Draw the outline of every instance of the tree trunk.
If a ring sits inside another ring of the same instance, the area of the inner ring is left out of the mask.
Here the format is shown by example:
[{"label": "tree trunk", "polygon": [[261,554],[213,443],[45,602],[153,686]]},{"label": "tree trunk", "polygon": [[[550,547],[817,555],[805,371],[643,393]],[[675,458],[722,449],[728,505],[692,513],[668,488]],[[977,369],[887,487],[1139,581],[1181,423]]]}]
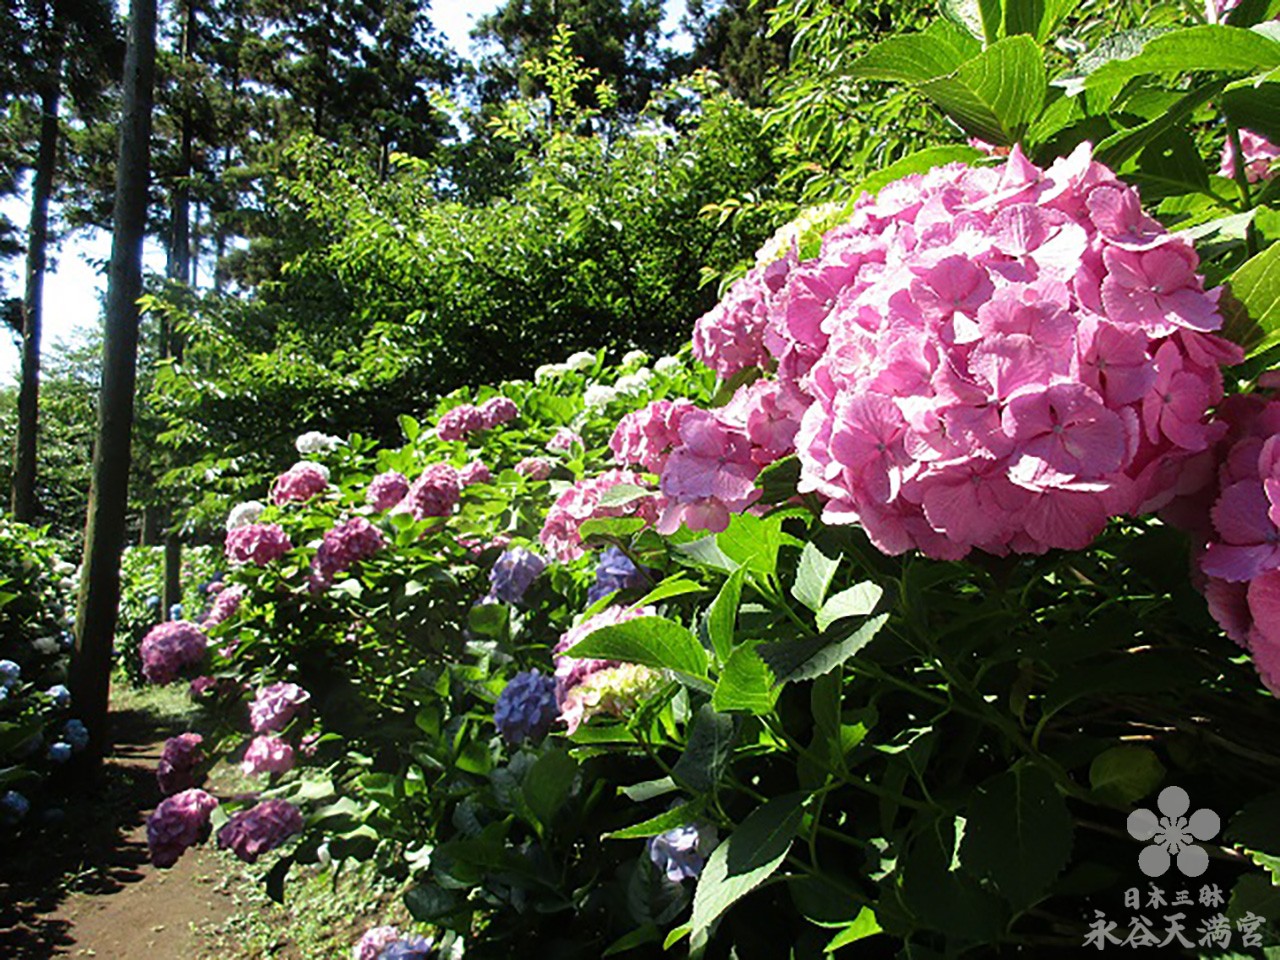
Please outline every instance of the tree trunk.
[{"label": "tree trunk", "polygon": [[112,654],[120,591],[119,570],[125,535],[139,320],[138,299],[142,290],[142,257],[147,211],[155,54],[156,0],[131,0],[114,202],[112,250],[109,268],[97,437],[93,458],[82,571],[70,681],[75,711],[89,729],[90,741],[84,757],[86,775],[96,773],[109,743],[107,720]]},{"label": "tree trunk", "polygon": [[36,512],[37,441],[41,334],[43,322],[43,294],[48,238],[48,211],[56,171],[64,46],[64,30],[59,3],[55,3],[50,14],[46,44],[46,73],[41,94],[41,120],[37,160],[32,189],[32,203],[28,231],[23,304],[22,357],[12,496],[12,512],[15,519],[27,523],[34,523]]}]

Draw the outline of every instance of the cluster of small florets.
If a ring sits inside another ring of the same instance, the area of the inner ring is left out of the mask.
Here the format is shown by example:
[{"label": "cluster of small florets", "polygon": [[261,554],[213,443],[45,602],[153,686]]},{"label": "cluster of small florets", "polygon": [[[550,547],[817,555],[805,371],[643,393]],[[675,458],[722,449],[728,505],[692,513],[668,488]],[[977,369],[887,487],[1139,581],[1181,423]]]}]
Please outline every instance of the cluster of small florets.
[{"label": "cluster of small florets", "polygon": [[375,511],[383,511],[391,509],[401,502],[409,490],[409,483],[405,475],[393,470],[375,476],[369,485],[367,492],[367,501]]},{"label": "cluster of small florets", "polygon": [[204,659],[207,649],[207,636],[196,624],[186,621],[169,621],[153,627],[142,640],[139,650],[143,675],[150,683],[167,684],[176,679],[183,670],[199,663]]},{"label": "cluster of small florets", "polygon": [[226,521],[225,528],[228,533],[238,528],[251,524],[257,523],[266,508],[264,504],[256,500],[241,503],[232,508]]},{"label": "cluster of small florets", "polygon": [[267,799],[247,810],[240,811],[233,815],[219,831],[217,839],[219,848],[229,849],[243,862],[254,863],[263,854],[279,846],[288,838],[302,831],[304,823],[300,810],[289,802],[279,799]]},{"label": "cluster of small florets", "polygon": [[491,586],[489,594],[502,602],[514,604],[520,603],[526,591],[545,569],[546,561],[542,556],[523,547],[514,547],[503,552],[494,563],[489,576]]},{"label": "cluster of small florets", "polygon": [[295,446],[300,455],[307,456],[331,452],[337,449],[343,442],[341,438],[318,431],[311,431],[299,435],[295,441]]},{"label": "cluster of small florets", "polygon": [[459,481],[464,488],[477,484],[488,484],[492,478],[488,466],[481,461],[476,460],[468,463],[458,470]]},{"label": "cluster of small florets", "polygon": [[540,541],[556,559],[562,562],[571,562],[583,555],[580,531],[582,524],[591,519],[630,516],[637,516],[652,524],[657,518],[659,505],[652,497],[644,497],[614,506],[605,506],[600,503],[602,495],[619,484],[645,486],[644,478],[629,470],[613,469],[598,477],[580,481],[560,495],[549,510],[540,535]]},{"label": "cluster of small florets", "polygon": [[383,950],[401,937],[400,931],[395,926],[379,926],[367,930],[353,947],[352,952],[352,960],[378,960]]},{"label": "cluster of small florets", "polygon": [[504,688],[495,705],[495,725],[505,741],[512,745],[518,745],[526,741],[537,742],[548,733],[559,712],[556,696],[556,681],[554,677],[541,674],[536,670],[516,674]]},{"label": "cluster of small florets", "polygon": [[584,722],[592,716],[605,713],[621,717],[661,685],[661,676],[648,668],[618,661],[568,656],[566,652],[597,630],[655,614],[654,607],[611,606],[583,621],[564,633],[553,650],[556,683],[555,694],[560,720],[566,724],[570,735]]},{"label": "cluster of small florets", "polygon": [[327,489],[330,477],[329,470],[321,464],[310,461],[300,461],[276,478],[272,485],[271,494],[272,503],[278,506],[292,502],[305,502]]},{"label": "cluster of small florets", "polygon": [[654,401],[646,407],[623,416],[611,437],[610,446],[618,463],[625,465],[638,465],[655,474],[661,473],[672,450],[681,443],[679,428],[685,414],[698,409],[692,402],[685,400],[664,400]]},{"label": "cluster of small florets", "polygon": [[[1280,156],[1280,147],[1265,137],[1250,130],[1242,129],[1239,132],[1243,170],[1247,181],[1253,183],[1271,179],[1275,174],[1274,163]],[[1236,153],[1234,142],[1229,138],[1224,146],[1221,158],[1219,173],[1222,177],[1235,178]]]},{"label": "cluster of small florets", "polygon": [[185,850],[203,841],[209,834],[211,813],[218,805],[218,801],[203,790],[189,789],[163,800],[147,820],[147,837],[151,862],[158,867],[169,867],[175,864]]},{"label": "cluster of small florets", "polygon": [[1209,334],[1221,326],[1216,291],[1205,292],[1193,248],[1142,213],[1136,192],[1092,160],[1087,145],[1042,171],[1015,149],[1003,165],[974,169],[956,164],[902,179],[856,205],[851,221],[825,234],[818,257],[799,263],[793,253],[739,281],[719,307],[698,322],[694,352],[724,377],[753,365],[777,371],[773,384],[753,384],[725,409],[680,419],[680,438],[663,471],[661,490],[670,502],[659,529],[672,529],[679,521],[716,530],[753,499],[746,489],[762,463],[795,449],[801,463],[801,490],[821,495],[828,523],[860,522],[876,545],[892,555],[915,547],[931,556],[956,560],[975,547],[996,554],[1086,547],[1110,517],[1153,509],[1170,498],[1182,462],[1215,443],[1222,431],[1207,415],[1224,394],[1220,366],[1241,360],[1239,348]]},{"label": "cluster of small florets", "polygon": [[203,759],[202,743],[203,739],[200,734],[188,732],[166,740],[156,771],[157,784],[162,793],[167,796],[192,788],[197,784],[198,769]]},{"label": "cluster of small florets", "polygon": [[264,773],[282,774],[292,769],[294,765],[294,749],[288,742],[278,737],[266,735],[254,737],[247,748],[241,763],[242,770],[248,777]]},{"label": "cluster of small florets", "polygon": [[464,403],[449,410],[441,416],[437,424],[437,436],[444,441],[453,441],[462,440],[472,433],[485,429],[491,429],[516,419],[519,415],[519,410],[515,403],[507,397],[497,396],[490,399],[478,406]]},{"label": "cluster of small florets", "polygon": [[583,438],[575,431],[568,427],[560,427],[546,445],[546,451],[554,453],[569,453],[575,445],[582,446]]},{"label": "cluster of small florets", "polygon": [[250,523],[236,527],[227,533],[225,543],[225,555],[232,564],[245,564],[250,563],[260,566],[264,566],[278,559],[291,550],[293,545],[283,528],[277,524]]},{"label": "cluster of small florets", "polygon": [[543,481],[550,477],[553,467],[551,461],[544,457],[530,456],[520,460],[514,467],[515,472],[534,481]]},{"label": "cluster of small florets", "polygon": [[687,879],[697,878],[701,873],[708,857],[719,841],[715,826],[704,822],[677,827],[651,838],[647,845],[650,860],[668,882],[678,884]]},{"label": "cluster of small florets", "polygon": [[217,591],[213,602],[202,624],[202,628],[207,631],[231,618],[238,611],[244,596],[244,588],[237,584]]},{"label": "cluster of small florets", "polygon": [[259,690],[249,708],[251,726],[255,733],[281,732],[303,708],[310,698],[309,693],[295,683],[287,682],[277,682]]},{"label": "cluster of small florets", "polygon": [[460,498],[462,486],[457,469],[446,463],[436,463],[427,467],[421,475],[413,482],[397,510],[411,513],[415,520],[446,516],[452,513]]},{"label": "cluster of small florets", "polygon": [[611,593],[639,586],[647,582],[647,574],[645,570],[637,566],[625,552],[616,546],[610,546],[601,553],[595,572],[595,580],[588,591],[588,603],[593,604]]},{"label": "cluster of small florets", "polygon": [[355,563],[369,558],[385,546],[386,539],[380,530],[363,517],[355,517],[336,525],[325,533],[312,563],[312,585],[314,589],[321,590],[327,588],[338,574],[346,571]]}]

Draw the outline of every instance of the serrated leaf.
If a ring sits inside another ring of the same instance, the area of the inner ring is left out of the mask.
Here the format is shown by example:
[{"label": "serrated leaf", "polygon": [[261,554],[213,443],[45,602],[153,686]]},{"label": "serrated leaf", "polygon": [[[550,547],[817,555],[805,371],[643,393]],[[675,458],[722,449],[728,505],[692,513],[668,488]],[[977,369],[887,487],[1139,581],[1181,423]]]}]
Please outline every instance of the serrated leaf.
[{"label": "serrated leaf", "polygon": [[614,507],[626,505],[636,501],[654,496],[654,492],[644,487],[627,483],[618,483],[606,490],[600,497],[599,504],[603,507]]},{"label": "serrated leaf", "polygon": [[632,606],[637,608],[653,604],[673,597],[702,592],[707,588],[694,581],[677,576],[666,579],[634,604]]},{"label": "serrated leaf", "polygon": [[674,621],[659,617],[641,617],[618,624],[602,627],[594,631],[565,653],[571,657],[613,660],[639,664],[658,669],[668,669],[698,677],[705,677],[707,672],[707,653],[689,630]]},{"label": "serrated leaf", "polygon": [[692,801],[681,805],[628,827],[604,834],[603,839],[626,840],[641,839],[656,836],[669,830],[691,823],[699,817],[703,808],[702,801]]},{"label": "serrated leaf", "polygon": [[1100,798],[1121,806],[1127,806],[1148,795],[1159,785],[1165,774],[1165,769],[1154,752],[1146,747],[1134,745],[1118,745],[1107,750],[1095,757],[1090,767],[1090,783],[1093,790]]},{"label": "serrated leaf", "polygon": [[731,516],[728,528],[716,536],[716,544],[726,557],[754,573],[769,577],[776,572],[778,550],[782,546],[781,518],[774,516],[763,518],[744,513]]},{"label": "serrated leaf", "polygon": [[684,751],[670,773],[674,780],[694,792],[707,793],[714,791],[728,766],[735,737],[735,724],[733,718],[704,703],[695,716]]},{"label": "serrated leaf", "polygon": [[883,588],[867,580],[836,594],[822,604],[817,614],[817,625],[820,632],[825,632],[832,623],[844,618],[870,615],[883,597]]},{"label": "serrated leaf", "polygon": [[997,41],[976,57],[963,63],[955,72],[917,85],[918,90],[933,101],[967,133],[997,145],[1011,145],[1017,142],[1044,107],[1048,84],[1043,52],[1035,41],[1025,36],[1016,36]]},{"label": "serrated leaf", "polygon": [[418,885],[406,891],[403,897],[406,908],[414,919],[424,923],[436,923],[458,911],[461,905],[459,896],[456,892],[446,889],[435,883]]},{"label": "serrated leaf", "polygon": [[729,576],[707,612],[705,622],[708,637],[720,663],[725,664],[731,656],[734,643],[734,635],[743,582],[746,574],[746,569],[740,567]]},{"label": "serrated leaf", "polygon": [[753,812],[713,852],[702,871],[695,893],[690,927],[695,935],[704,931],[730,907],[775,872],[786,857],[802,818],[803,794],[791,794],[770,800]]},{"label": "serrated leaf", "polygon": [[548,750],[540,755],[524,776],[522,791],[528,807],[543,826],[549,827],[570,793],[578,768],[577,763],[563,750]]},{"label": "serrated leaf", "polygon": [[828,672],[857,653],[875,636],[888,620],[888,614],[882,614],[871,619],[849,635],[834,640],[828,635],[807,638],[764,643],[757,648],[760,657],[772,670],[779,684],[813,679]]},{"label": "serrated leaf", "polygon": [[1086,89],[1147,74],[1199,71],[1252,75],[1280,66],[1280,43],[1251,30],[1221,25],[1201,25],[1165,32],[1146,41],[1138,55],[1123,59],[1115,59],[1103,65],[1090,74],[1085,83]]},{"label": "serrated leaf", "polygon": [[646,521],[639,517],[605,517],[591,519],[582,523],[579,529],[580,537],[585,541],[593,537],[611,538],[621,540],[625,539],[642,530],[646,525]]},{"label": "serrated leaf", "polygon": [[854,921],[838,933],[824,948],[825,953],[833,953],[841,948],[850,944],[882,932],[874,911],[869,907],[862,907]]},{"label": "serrated leaf", "polygon": [[827,557],[812,541],[804,544],[797,570],[796,577],[791,589],[792,596],[815,613],[821,609],[831,582],[839,565],[840,557],[834,559]]},{"label": "serrated leaf", "polygon": [[764,715],[772,711],[777,699],[778,691],[773,673],[760,658],[756,650],[758,643],[745,643],[735,648],[725,665],[713,694],[712,705],[717,711],[732,712],[743,712],[756,715]]},{"label": "serrated leaf", "polygon": [[1280,342],[1280,243],[1272,245],[1246,262],[1228,279],[1221,305],[1225,320],[1223,334],[1246,349],[1246,357],[1254,357]]}]

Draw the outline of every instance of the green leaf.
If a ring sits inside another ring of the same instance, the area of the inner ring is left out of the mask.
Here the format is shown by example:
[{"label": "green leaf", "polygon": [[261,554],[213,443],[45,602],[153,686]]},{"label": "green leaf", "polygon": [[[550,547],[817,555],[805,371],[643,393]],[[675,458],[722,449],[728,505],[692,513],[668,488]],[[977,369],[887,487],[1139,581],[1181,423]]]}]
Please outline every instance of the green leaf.
[{"label": "green leaf", "polygon": [[1035,41],[1024,35],[1001,40],[966,62],[953,74],[918,84],[917,89],[936,103],[945,113],[968,133],[996,145],[1011,145],[1018,142],[1027,128],[1043,109],[1048,89],[1043,51]]},{"label": "green leaf", "polygon": [[647,522],[641,517],[606,517],[587,520],[581,524],[579,531],[581,538],[585,541],[593,537],[609,538],[623,540],[645,528]]},{"label": "green leaf", "polygon": [[628,840],[648,838],[692,822],[700,816],[703,806],[702,801],[693,801],[684,804],[628,827],[604,834],[603,839]]},{"label": "green leaf", "polygon": [[766,466],[756,477],[755,486],[763,490],[759,503],[772,504],[786,502],[796,495],[800,472],[800,464],[797,456],[790,455]]},{"label": "green leaf", "polygon": [[1085,82],[1087,89],[1152,73],[1181,73],[1197,71],[1251,75],[1280,67],[1280,43],[1252,30],[1220,25],[1201,25],[1165,32],[1146,41],[1138,55],[1124,59],[1114,59],[1092,72]]},{"label": "green leaf", "polygon": [[729,576],[707,612],[705,622],[707,633],[718,660],[722,665],[729,660],[733,647],[737,615],[741,600],[742,585],[746,574],[746,569],[741,567]]},{"label": "green leaf", "polygon": [[728,766],[735,736],[735,726],[733,718],[704,703],[695,716],[684,752],[671,771],[671,775],[678,783],[697,793],[709,793],[715,789]]},{"label": "green leaf", "polygon": [[543,826],[549,827],[562,807],[572,788],[578,768],[577,764],[565,751],[552,749],[541,754],[525,775],[522,787],[524,797],[530,809]]},{"label": "green leaf", "polygon": [[825,632],[832,623],[844,618],[871,614],[883,596],[883,588],[867,580],[834,595],[823,604],[817,614],[818,631]]},{"label": "green leaf", "polygon": [[707,653],[690,631],[674,621],[659,617],[641,617],[618,624],[602,627],[594,631],[566,652],[569,656],[613,660],[639,664],[658,669],[670,669],[697,677],[705,677],[707,672]]},{"label": "green leaf", "polygon": [[1273,82],[1255,83],[1250,80],[1231,85],[1223,95],[1220,102],[1223,110],[1229,121],[1240,128],[1251,130],[1274,142],[1280,142],[1280,83]]},{"label": "green leaf", "polygon": [[672,793],[677,790],[677,784],[670,776],[617,788],[618,792],[634,802],[641,803],[657,797]]},{"label": "green leaf", "polygon": [[856,654],[875,636],[888,620],[888,614],[882,614],[869,620],[849,635],[835,640],[826,635],[809,638],[763,643],[758,649],[759,656],[772,670],[779,684],[813,679],[826,673]]},{"label": "green leaf", "polygon": [[730,907],[775,872],[786,857],[802,818],[803,794],[791,794],[770,800],[750,814],[712,854],[706,863],[695,890],[691,926],[694,935],[704,931]]},{"label": "green leaf", "polygon": [[436,923],[458,912],[462,905],[458,894],[442,887],[437,883],[418,885],[406,891],[403,898],[407,909],[414,919],[424,923]]},{"label": "green leaf", "polygon": [[776,570],[778,551],[782,543],[781,518],[775,516],[763,518],[744,513],[732,516],[728,528],[716,536],[716,543],[724,555],[754,573],[770,577]]},{"label": "green leaf", "polygon": [[1276,243],[1250,259],[1235,271],[1226,283],[1227,291],[1220,303],[1225,320],[1223,335],[1244,347],[1247,357],[1254,357],[1280,342],[1280,243]]},{"label": "green leaf", "polygon": [[1253,799],[1233,818],[1224,833],[1224,839],[1236,845],[1280,856],[1280,792],[1274,792],[1264,796]]},{"label": "green leaf", "polygon": [[702,592],[707,589],[697,582],[678,576],[668,578],[659,584],[651,591],[631,606],[637,608],[656,603],[673,597]]},{"label": "green leaf", "polygon": [[[905,854],[900,854],[894,867],[896,884],[901,903],[911,915],[914,925],[945,933],[947,937],[989,943],[999,938],[1007,922],[1007,911],[994,893],[985,889],[965,871],[957,869],[958,853],[964,821],[945,814],[926,824],[913,836]],[[886,914],[882,906],[880,918],[886,921]]]},{"label": "green leaf", "polygon": [[1165,769],[1154,752],[1146,747],[1134,745],[1118,745],[1107,750],[1095,757],[1090,767],[1090,784],[1095,793],[1102,799],[1120,806],[1127,806],[1148,795],[1159,785],[1165,774]]},{"label": "green leaf", "polygon": [[609,957],[624,953],[644,945],[657,942],[661,939],[661,932],[655,924],[649,923],[621,937],[610,945],[600,956]]},{"label": "green leaf", "polygon": [[979,784],[968,806],[964,836],[959,849],[962,867],[980,879],[987,881],[1018,911],[1027,909],[1043,896],[1069,862],[1072,845],[1072,818],[1050,774],[1031,764],[1022,764]]},{"label": "green leaf", "polygon": [[603,507],[614,507],[626,505],[638,500],[648,498],[654,495],[653,491],[637,485],[626,483],[618,483],[606,490],[600,497],[599,504]]},{"label": "green leaf", "polygon": [[399,424],[406,438],[406,441],[411,444],[417,439],[421,432],[421,427],[418,421],[410,416],[401,414],[398,419]]},{"label": "green leaf", "polygon": [[815,613],[821,609],[828,589],[840,562],[840,556],[834,559],[827,557],[813,542],[807,542],[803,548],[795,579],[791,589],[791,595]]},{"label": "green leaf", "polygon": [[[1137,126],[1116,133],[1099,143],[1095,151],[1095,160],[1113,167],[1118,167],[1126,160],[1154,144],[1168,133],[1184,124],[1195,110],[1214,97],[1224,88],[1226,81],[1220,80],[1201,85],[1180,99],[1172,108]],[[1190,190],[1207,185],[1207,175],[1191,177],[1188,171],[1182,171],[1174,164],[1172,177],[1165,177],[1175,183],[1185,183]],[[1202,175],[1205,167],[1198,152],[1193,149],[1192,155]],[[1187,160],[1184,155],[1176,158],[1180,162]],[[1152,177],[1159,175],[1159,171],[1151,170]],[[1147,199],[1147,190],[1142,195]]]},{"label": "green leaf", "polygon": [[[930,29],[920,33],[893,36],[877,44],[856,60],[849,71],[851,77],[858,79],[900,82],[916,85],[957,71],[965,60],[965,54],[942,30]],[[952,28],[948,31],[954,37],[958,33]]]},{"label": "green leaf", "polygon": [[[689,557],[704,566],[727,573],[731,573],[741,565],[727,556],[718,545],[716,536],[707,536],[687,543],[675,544],[675,551],[684,556]],[[592,521],[583,524],[584,528]]]},{"label": "green leaf", "polygon": [[873,909],[863,906],[854,921],[838,933],[824,948],[825,953],[832,953],[850,944],[882,932]]},{"label": "green leaf", "polygon": [[776,703],[778,692],[773,673],[761,659],[757,652],[758,641],[743,644],[734,649],[725,666],[713,694],[712,705],[717,711],[734,712],[744,712],[756,715],[768,714]]}]

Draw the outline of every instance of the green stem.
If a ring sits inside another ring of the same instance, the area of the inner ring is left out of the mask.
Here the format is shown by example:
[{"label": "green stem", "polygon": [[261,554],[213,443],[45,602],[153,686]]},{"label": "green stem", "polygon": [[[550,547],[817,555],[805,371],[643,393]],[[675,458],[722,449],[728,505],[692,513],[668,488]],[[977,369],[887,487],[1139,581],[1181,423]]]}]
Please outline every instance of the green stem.
[{"label": "green stem", "polygon": [[[1228,137],[1233,150],[1233,176],[1241,197],[1244,210],[1253,209],[1253,204],[1239,129],[1233,122],[1228,121]],[[1253,223],[1251,221],[1246,228],[1245,235],[1246,255],[1251,258],[1257,254],[1257,238]]]}]

